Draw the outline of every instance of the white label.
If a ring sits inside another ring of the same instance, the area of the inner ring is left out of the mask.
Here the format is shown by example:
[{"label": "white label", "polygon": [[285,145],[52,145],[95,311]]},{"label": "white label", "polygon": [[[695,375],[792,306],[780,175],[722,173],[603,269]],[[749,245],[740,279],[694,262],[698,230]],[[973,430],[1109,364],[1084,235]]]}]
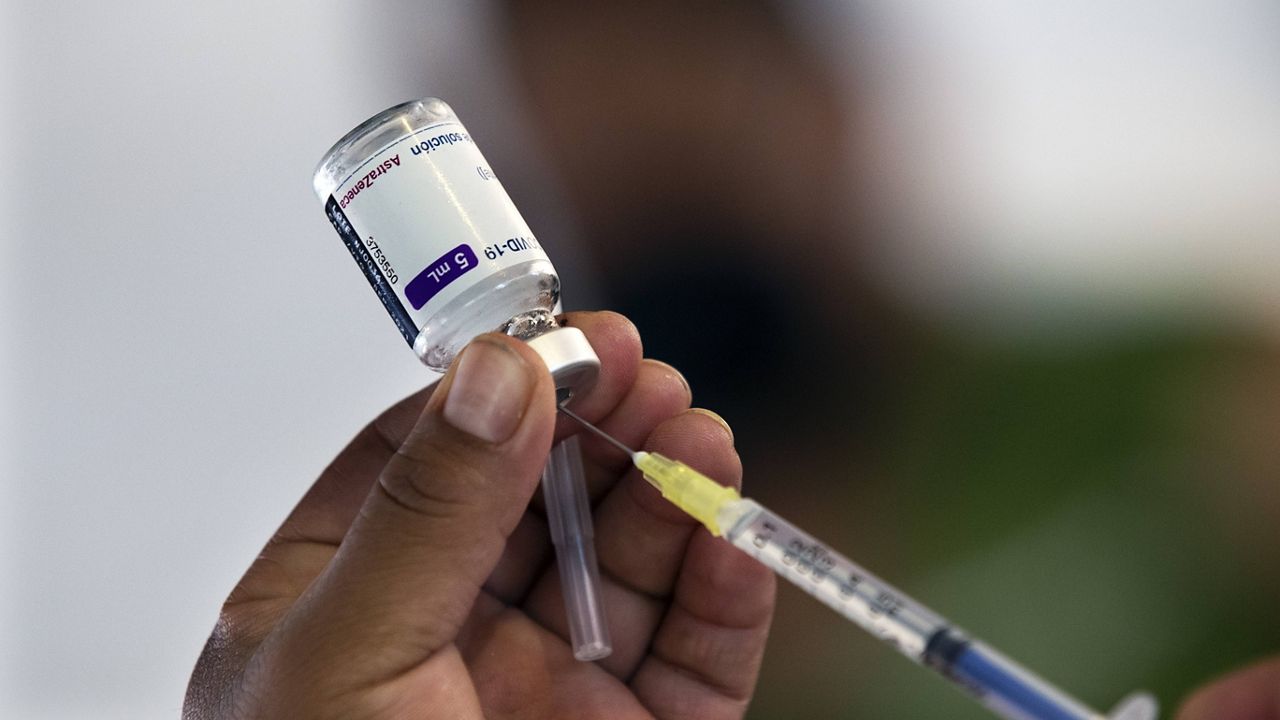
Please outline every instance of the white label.
[{"label": "white label", "polygon": [[476,282],[508,266],[548,258],[463,126],[454,120],[419,129],[382,149],[341,182],[326,204],[326,212],[410,345],[429,317]]}]

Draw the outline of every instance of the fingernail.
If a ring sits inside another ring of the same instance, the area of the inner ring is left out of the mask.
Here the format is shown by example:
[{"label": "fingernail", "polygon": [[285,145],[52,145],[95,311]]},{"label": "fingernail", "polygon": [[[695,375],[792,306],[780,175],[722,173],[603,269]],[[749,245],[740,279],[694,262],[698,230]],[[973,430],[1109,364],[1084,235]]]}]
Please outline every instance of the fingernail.
[{"label": "fingernail", "polygon": [[443,407],[443,418],[455,428],[491,443],[503,442],[513,434],[523,416],[532,388],[532,375],[523,359],[514,351],[492,340],[476,339],[465,349],[459,361]]},{"label": "fingernail", "polygon": [[680,371],[670,364],[663,361],[650,358],[646,358],[645,361],[661,366],[669,371],[669,373],[677,379],[683,386],[688,394],[692,397],[692,391],[688,381]]},{"label": "fingernail", "polygon": [[691,408],[690,412],[696,413],[710,418],[718,423],[724,430],[732,443],[734,439],[734,434],[729,424],[719,415],[713,411],[702,408]]}]

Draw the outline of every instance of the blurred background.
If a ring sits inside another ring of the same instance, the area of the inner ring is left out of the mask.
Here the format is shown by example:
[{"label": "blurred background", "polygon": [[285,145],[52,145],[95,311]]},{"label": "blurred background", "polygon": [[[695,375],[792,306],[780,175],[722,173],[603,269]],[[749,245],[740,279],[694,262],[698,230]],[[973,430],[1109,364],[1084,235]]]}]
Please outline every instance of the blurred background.
[{"label": "blurred background", "polygon": [[[362,119],[401,100],[435,94],[452,103],[561,271],[567,308],[612,307],[636,319],[649,353],[685,370],[698,402],[734,424],[749,493],[1091,704],[1104,708],[1135,687],[1152,688],[1168,706],[1208,676],[1280,648],[1280,352],[1280,6],[1267,0],[1029,3],[996,0],[646,3],[616,9],[578,1],[186,3],[139,0],[126,6],[12,0],[0,6],[3,96],[0,405],[0,713],[5,718],[176,718],[188,675],[225,595],[272,531],[336,451],[377,411],[427,381],[323,217],[309,174],[326,147]],[[788,586],[784,588],[751,718],[983,718],[967,700]]]}]

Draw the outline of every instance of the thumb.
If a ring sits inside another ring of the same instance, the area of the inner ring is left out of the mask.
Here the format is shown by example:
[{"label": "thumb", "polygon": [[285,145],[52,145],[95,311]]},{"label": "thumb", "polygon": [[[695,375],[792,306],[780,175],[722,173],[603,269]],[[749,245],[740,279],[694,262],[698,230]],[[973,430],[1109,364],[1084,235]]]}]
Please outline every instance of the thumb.
[{"label": "thumb", "polygon": [[1177,716],[1178,720],[1280,720],[1280,657],[1275,657],[1236,671],[1202,688],[1186,701]]},{"label": "thumb", "polygon": [[476,339],[461,353],[422,412],[416,426],[383,471],[333,559],[286,620],[290,660],[321,665],[340,657],[344,681],[363,683],[394,677],[428,659],[434,652],[452,642],[469,613],[479,591],[500,558],[506,541],[528,504],[546,460],[554,430],[555,394],[553,382],[540,358],[527,344],[493,333]]}]

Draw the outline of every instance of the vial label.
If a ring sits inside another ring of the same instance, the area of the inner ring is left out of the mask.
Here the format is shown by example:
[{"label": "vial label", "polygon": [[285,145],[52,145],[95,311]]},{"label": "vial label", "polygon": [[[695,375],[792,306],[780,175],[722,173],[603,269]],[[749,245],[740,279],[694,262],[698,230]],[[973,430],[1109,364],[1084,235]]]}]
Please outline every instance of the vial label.
[{"label": "vial label", "polygon": [[511,266],[548,258],[463,126],[455,121],[445,121],[409,133],[378,151],[339,184],[325,205],[327,215],[410,346],[428,319],[476,282]]}]

